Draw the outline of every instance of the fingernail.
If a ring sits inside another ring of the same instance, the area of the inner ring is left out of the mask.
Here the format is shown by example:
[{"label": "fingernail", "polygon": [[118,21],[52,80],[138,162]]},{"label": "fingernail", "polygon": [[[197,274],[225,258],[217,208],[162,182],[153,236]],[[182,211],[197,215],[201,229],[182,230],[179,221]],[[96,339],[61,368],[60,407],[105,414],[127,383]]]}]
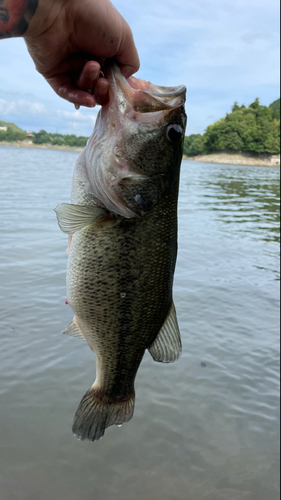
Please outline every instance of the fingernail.
[{"label": "fingernail", "polygon": [[98,78],[99,76],[100,70],[96,68],[90,68],[89,70],[89,74],[92,79],[94,80]]}]

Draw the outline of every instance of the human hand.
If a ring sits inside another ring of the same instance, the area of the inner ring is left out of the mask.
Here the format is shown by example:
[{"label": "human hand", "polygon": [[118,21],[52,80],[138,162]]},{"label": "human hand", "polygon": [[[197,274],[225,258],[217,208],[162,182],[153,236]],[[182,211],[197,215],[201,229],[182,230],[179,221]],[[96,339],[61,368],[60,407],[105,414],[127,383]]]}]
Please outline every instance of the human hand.
[{"label": "human hand", "polygon": [[0,15],[0,38],[11,36],[23,36],[36,67],[59,96],[78,106],[94,107],[96,103],[105,104],[108,99],[109,84],[105,78],[100,77],[101,65],[105,59],[115,57],[122,72],[127,78],[139,69],[139,59],[130,28],[119,12],[115,8],[108,0],[0,0],[0,5],[4,4],[2,8],[7,11],[14,23],[10,23],[10,32],[3,31],[5,24]]}]

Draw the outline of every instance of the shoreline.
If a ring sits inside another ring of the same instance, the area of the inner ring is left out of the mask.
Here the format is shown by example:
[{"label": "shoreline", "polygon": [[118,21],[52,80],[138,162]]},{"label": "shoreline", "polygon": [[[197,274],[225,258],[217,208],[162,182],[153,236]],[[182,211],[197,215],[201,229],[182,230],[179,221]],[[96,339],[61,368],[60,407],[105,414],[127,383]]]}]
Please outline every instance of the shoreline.
[{"label": "shoreline", "polygon": [[72,151],[81,152],[85,148],[81,147],[61,146],[57,145],[45,144],[40,145],[22,141],[15,142],[11,142],[3,141],[4,142],[0,142],[0,146],[2,145],[7,146],[11,146],[19,148],[25,147],[23,148],[31,148],[42,149],[51,150]]},{"label": "shoreline", "polygon": [[207,163],[230,164],[234,165],[251,166],[259,166],[280,167],[280,154],[279,157],[279,161],[273,154],[274,158],[273,161],[260,159],[256,157],[240,154],[218,153],[212,154],[200,155],[193,157],[188,157],[184,155],[183,158],[184,160],[201,162]]},{"label": "shoreline", "polygon": [[[273,155],[272,161],[266,160],[251,156],[235,153],[231,154],[229,153],[211,153],[213,154],[197,155],[199,156],[189,157],[183,155],[183,160],[207,163],[228,164],[246,166],[257,166],[280,167],[280,155]],[[12,142],[2,141],[0,145],[7,146],[11,146],[19,148],[30,148],[61,151],[68,151],[81,152],[85,148],[81,147],[61,146],[57,145],[45,144],[39,145],[23,141]]]}]

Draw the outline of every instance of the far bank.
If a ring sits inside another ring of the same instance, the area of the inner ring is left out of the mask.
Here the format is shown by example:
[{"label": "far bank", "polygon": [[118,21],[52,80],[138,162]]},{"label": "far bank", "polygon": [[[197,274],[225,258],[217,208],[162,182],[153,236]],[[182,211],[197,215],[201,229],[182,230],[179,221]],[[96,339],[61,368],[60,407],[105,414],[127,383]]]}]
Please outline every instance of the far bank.
[{"label": "far bank", "polygon": [[18,148],[24,147],[25,148],[33,148],[53,150],[70,151],[75,151],[80,152],[85,148],[79,147],[63,146],[48,144],[43,144],[41,145],[35,144],[30,141],[14,141],[12,142],[2,141],[1,140],[0,145],[17,147]]},{"label": "far bank", "polygon": [[[215,153],[211,153],[213,154],[200,155],[193,157],[188,157],[184,155],[183,158],[185,160],[210,163],[227,164],[249,166],[259,166],[280,167],[280,155],[272,155],[271,159],[264,159],[256,157],[249,156],[245,154]],[[65,146],[57,146],[49,144],[39,145],[34,144],[31,142],[24,141],[12,142],[7,142],[1,141],[0,145],[7,146],[30,148],[34,148],[50,150],[71,151],[81,152],[84,148]]]},{"label": "far bank", "polygon": [[190,157],[184,156],[183,158],[187,160],[194,161],[210,163],[227,164],[241,165],[250,166],[259,166],[280,167],[280,155],[272,155],[271,159],[264,159],[256,157],[249,156],[245,154],[240,154],[232,153],[234,154],[226,153],[214,153],[212,154],[199,155],[194,157]]}]

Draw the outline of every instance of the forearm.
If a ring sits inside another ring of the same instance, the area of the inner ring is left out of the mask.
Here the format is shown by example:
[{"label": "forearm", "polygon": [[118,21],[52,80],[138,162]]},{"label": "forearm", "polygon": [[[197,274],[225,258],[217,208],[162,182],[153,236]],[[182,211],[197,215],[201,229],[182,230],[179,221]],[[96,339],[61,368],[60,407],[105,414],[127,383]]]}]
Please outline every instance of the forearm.
[{"label": "forearm", "polygon": [[47,27],[46,25],[49,17],[53,17],[61,7],[65,0],[0,0],[0,39],[15,37],[33,36],[36,35]]}]

